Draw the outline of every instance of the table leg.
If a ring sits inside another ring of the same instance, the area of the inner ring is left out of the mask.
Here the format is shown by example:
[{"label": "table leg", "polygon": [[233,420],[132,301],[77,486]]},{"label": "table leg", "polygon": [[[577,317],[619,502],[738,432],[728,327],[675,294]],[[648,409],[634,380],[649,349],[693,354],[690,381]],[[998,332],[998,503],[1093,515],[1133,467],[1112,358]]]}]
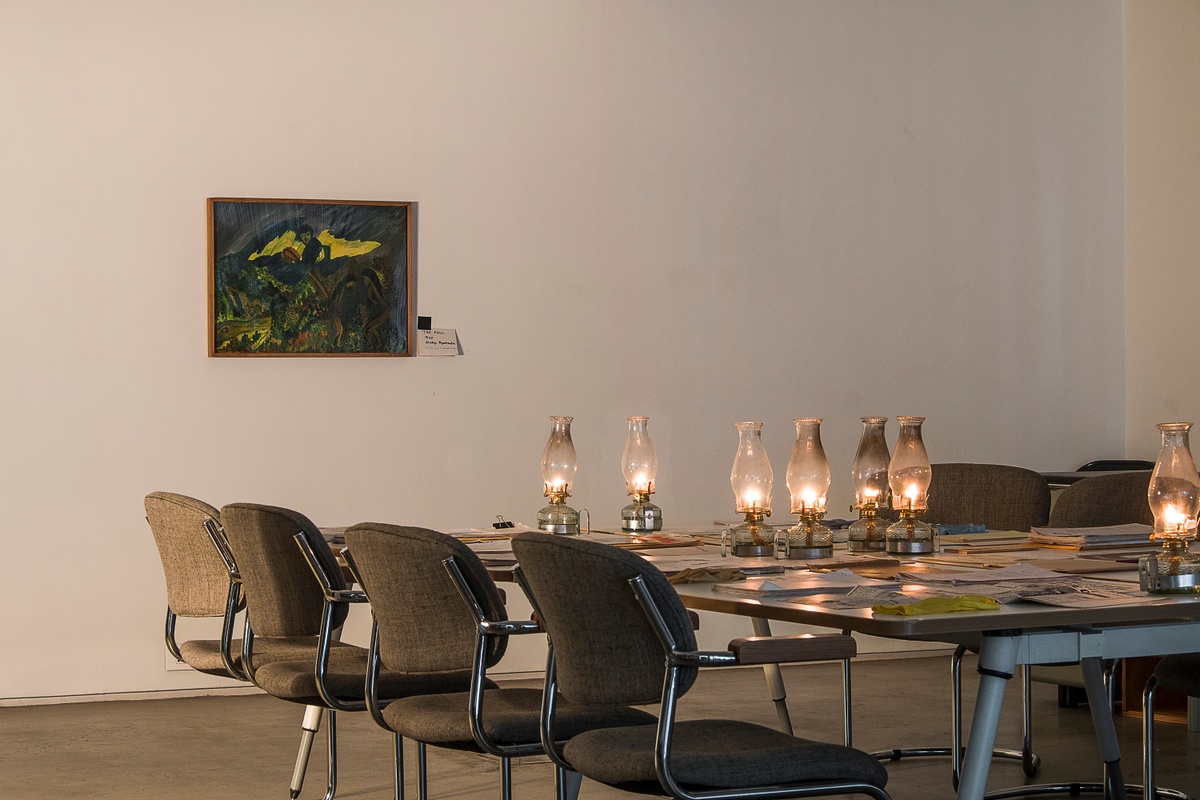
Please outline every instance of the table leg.
[{"label": "table leg", "polygon": [[978,669],[980,680],[957,797],[961,800],[983,800],[1007,681],[1013,677],[1021,638],[1019,634],[984,634],[979,652]]},{"label": "table leg", "polygon": [[1120,758],[1120,748],[1117,740],[1112,713],[1112,703],[1104,679],[1101,658],[1086,658],[1081,660],[1080,665],[1082,670],[1094,727],[1104,766],[1104,797],[1113,800],[1126,800],[1126,792]]},{"label": "table leg", "polygon": [[[776,709],[781,731],[793,735],[793,729],[786,703],[786,690],[779,664],[763,664],[763,671]],[[752,617],[753,630],[756,636],[770,637],[772,635],[769,621],[764,618]]]}]

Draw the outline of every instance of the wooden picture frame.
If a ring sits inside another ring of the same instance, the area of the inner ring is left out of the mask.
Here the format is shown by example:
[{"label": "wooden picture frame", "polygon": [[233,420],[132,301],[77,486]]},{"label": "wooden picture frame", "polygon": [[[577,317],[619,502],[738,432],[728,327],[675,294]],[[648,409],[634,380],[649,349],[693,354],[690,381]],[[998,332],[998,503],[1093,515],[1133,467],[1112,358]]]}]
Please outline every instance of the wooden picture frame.
[{"label": "wooden picture frame", "polygon": [[415,331],[413,242],[415,229],[415,202],[208,198],[208,355],[213,357],[272,356],[408,356],[414,353]]}]

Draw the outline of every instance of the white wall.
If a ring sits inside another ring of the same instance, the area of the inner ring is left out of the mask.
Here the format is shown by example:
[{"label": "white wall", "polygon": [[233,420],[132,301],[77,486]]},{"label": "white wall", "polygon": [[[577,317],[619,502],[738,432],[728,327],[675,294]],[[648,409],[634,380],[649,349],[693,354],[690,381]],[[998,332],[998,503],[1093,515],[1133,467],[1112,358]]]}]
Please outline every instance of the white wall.
[{"label": "white wall", "polygon": [[[241,499],[295,506],[323,525],[369,520],[448,526],[488,523],[495,514],[529,522],[542,502],[538,464],[551,413],[573,414],[581,464],[575,499],[609,525],[625,500],[618,464],[628,414],[648,414],[662,465],[657,499],[670,523],[728,518],[735,420],[765,419],[779,511],[794,416],[821,415],[835,476],[832,509],[845,509],[861,414],[924,414],[931,457],[1062,469],[1123,451],[1121,4],[1116,0],[885,2],[416,2],[75,2],[0,6],[0,210],[5,296],[0,477],[10,575],[0,696],[11,698],[198,686],[198,678],[164,670],[159,629],[165,592],[140,502],[151,489],[177,490],[219,505]],[[206,196],[412,200],[419,202],[418,309],[461,334],[465,356],[453,359],[206,359]]]},{"label": "white wall", "polygon": [[1126,430],[1128,452],[1135,457],[1154,458],[1160,442],[1154,423],[1174,421],[1200,422],[1200,371],[1196,370],[1200,341],[1194,312],[1200,300],[1200,127],[1200,59],[1200,3],[1171,0],[1141,0],[1125,3],[1125,80],[1126,206],[1125,219],[1127,386]]}]

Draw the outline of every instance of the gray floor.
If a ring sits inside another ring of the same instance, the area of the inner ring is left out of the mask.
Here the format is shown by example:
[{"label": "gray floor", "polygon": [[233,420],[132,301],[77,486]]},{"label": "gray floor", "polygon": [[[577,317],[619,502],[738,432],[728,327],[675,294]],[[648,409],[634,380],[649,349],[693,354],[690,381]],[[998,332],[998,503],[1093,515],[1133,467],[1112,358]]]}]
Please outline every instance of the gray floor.
[{"label": "gray floor", "polygon": [[[0,799],[39,800],[70,798],[286,798],[302,709],[264,696],[228,696],[0,709]],[[866,750],[949,742],[948,661],[942,658],[857,662],[855,669],[856,745]],[[1035,748],[1046,762],[1035,781],[1098,780],[1100,769],[1087,709],[1059,710],[1053,687],[1034,683]],[[364,714],[343,714],[338,718],[341,745],[339,797],[381,800],[391,797],[389,737]],[[736,717],[773,725],[775,716],[758,669],[708,670],[682,705],[686,715]],[[840,739],[839,671],[834,665],[787,668],[791,713],[801,735],[835,741]],[[498,797],[498,762],[479,755],[430,750],[431,798]],[[1159,782],[1200,795],[1200,737],[1179,725],[1159,725]],[[946,758],[924,758],[891,763],[889,790],[896,799],[953,798]],[[529,759],[514,768],[516,800],[552,799],[552,768],[542,759]],[[1128,781],[1140,781],[1140,717],[1117,717]],[[1011,685],[999,745],[1017,747],[1020,729],[1015,683]],[[1029,783],[1014,762],[994,762],[990,788]],[[323,791],[325,758],[318,747],[302,798],[320,797]],[[585,781],[581,799],[635,797]]]}]

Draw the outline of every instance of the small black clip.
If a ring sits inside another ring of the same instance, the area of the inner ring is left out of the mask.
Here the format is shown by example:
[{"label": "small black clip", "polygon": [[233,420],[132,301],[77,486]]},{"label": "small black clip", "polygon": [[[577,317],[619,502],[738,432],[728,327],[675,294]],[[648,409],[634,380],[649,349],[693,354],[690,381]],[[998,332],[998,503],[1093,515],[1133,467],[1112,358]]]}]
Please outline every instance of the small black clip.
[{"label": "small black clip", "polygon": [[498,529],[514,528],[515,526],[513,522],[507,521],[500,515],[496,515],[497,522],[492,523],[492,527]]}]

